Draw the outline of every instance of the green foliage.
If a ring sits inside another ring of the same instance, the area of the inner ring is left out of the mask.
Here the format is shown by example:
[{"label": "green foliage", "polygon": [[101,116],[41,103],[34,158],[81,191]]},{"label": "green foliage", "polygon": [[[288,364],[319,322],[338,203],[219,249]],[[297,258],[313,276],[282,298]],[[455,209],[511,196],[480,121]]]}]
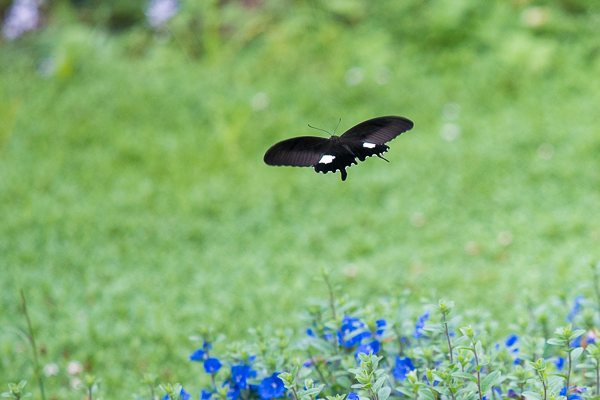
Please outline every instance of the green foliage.
[{"label": "green foliage", "polygon": [[[182,361],[189,348],[188,336],[212,325],[216,343],[221,335],[240,340],[250,328],[274,324],[297,329],[299,311],[326,290],[312,280],[325,266],[344,278],[344,288],[362,303],[410,288],[411,301],[441,294],[454,299],[459,310],[476,306],[491,328],[507,333],[514,326],[533,334],[523,350],[539,359],[555,325],[554,306],[540,305],[539,299],[591,284],[590,259],[597,260],[599,200],[597,113],[600,97],[596,2],[344,1],[182,2],[180,13],[161,31],[151,31],[142,15],[146,2],[46,2],[43,28],[16,41],[0,43],[0,270],[0,375],[8,382],[33,375],[18,290],[26,288],[41,366],[58,365],[58,372],[43,376],[49,392],[66,399],[72,383],[88,372],[102,378],[102,393],[108,398],[124,398],[149,372],[162,381],[192,382],[196,374]],[[346,183],[307,170],[267,168],[261,161],[264,150],[277,139],[309,133],[306,123],[330,128],[342,117],[341,130],[367,117],[402,113],[417,122],[414,130],[392,142],[389,165],[370,160],[352,171]],[[449,349],[449,339],[442,347],[445,359],[454,353],[457,371],[472,360],[470,352]],[[444,317],[451,330],[463,325],[453,311]],[[445,375],[445,394],[458,386],[457,377]],[[72,375],[66,367],[76,361],[84,371]],[[532,306],[526,309],[511,306],[529,299]],[[340,317],[347,305],[338,304]]]},{"label": "green foliage", "polygon": [[9,383],[8,386],[9,391],[1,393],[3,398],[9,398],[19,400],[31,396],[31,393],[25,392],[25,388],[28,381],[22,380],[18,383]]}]

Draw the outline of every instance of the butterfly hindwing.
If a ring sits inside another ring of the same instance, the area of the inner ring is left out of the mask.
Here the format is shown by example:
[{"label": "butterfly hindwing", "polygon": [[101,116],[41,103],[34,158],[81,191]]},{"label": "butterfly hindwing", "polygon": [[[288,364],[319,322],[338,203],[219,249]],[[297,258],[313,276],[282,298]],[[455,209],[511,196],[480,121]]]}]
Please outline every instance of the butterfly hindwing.
[{"label": "butterfly hindwing", "polygon": [[307,167],[316,165],[323,154],[329,146],[331,140],[318,137],[308,136],[303,136],[285,140],[277,143],[270,148],[264,155],[264,162],[269,165],[280,166],[300,166]]},{"label": "butterfly hindwing", "polygon": [[340,170],[342,176],[342,180],[345,180],[347,175],[345,169],[350,166],[357,163],[354,155],[349,148],[340,144],[340,142],[336,140],[331,140],[329,145],[318,161],[314,166],[315,171],[325,173]]},{"label": "butterfly hindwing", "polygon": [[389,147],[384,144],[377,144],[369,142],[363,141],[348,141],[348,145],[354,154],[360,161],[364,161],[368,157],[375,155],[381,157],[382,154],[388,151]]}]

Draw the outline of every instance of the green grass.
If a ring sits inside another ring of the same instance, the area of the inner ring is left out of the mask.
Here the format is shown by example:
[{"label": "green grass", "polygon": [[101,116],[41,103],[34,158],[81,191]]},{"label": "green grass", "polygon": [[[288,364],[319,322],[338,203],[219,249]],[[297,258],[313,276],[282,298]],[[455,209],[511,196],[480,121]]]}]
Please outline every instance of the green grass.
[{"label": "green grass", "polygon": [[[0,375],[5,382],[31,376],[29,350],[14,329],[25,325],[19,310],[19,288],[25,288],[44,363],[80,360],[103,381],[107,398],[124,398],[147,372],[159,373],[161,380],[194,382],[197,373],[185,360],[194,345],[187,338],[208,326],[234,340],[243,338],[248,327],[301,325],[298,316],[311,297],[325,297],[325,286],[316,278],[322,268],[331,268],[346,294],[366,303],[411,288],[415,297],[452,298],[460,308],[487,308],[507,327],[522,316],[511,314],[510,304],[527,296],[538,300],[586,284],[588,262],[598,259],[600,201],[599,48],[591,32],[598,15],[571,15],[552,7],[549,25],[536,31],[521,24],[519,7],[498,6],[481,12],[479,24],[465,27],[456,38],[444,10],[420,9],[424,22],[408,14],[396,22],[381,10],[380,21],[365,18],[351,24],[303,6],[291,17],[253,15],[236,36],[208,39],[201,57],[185,56],[186,38],[144,44],[142,32],[111,36],[73,23],[15,43],[4,43],[0,53],[0,279]],[[392,142],[388,164],[373,158],[350,170],[347,182],[306,169],[266,167],[262,153],[274,142],[294,135],[311,134],[307,122],[331,130],[342,116],[341,131],[366,118],[390,114],[403,115],[415,120],[415,128]],[[439,134],[448,121],[460,126],[459,138],[448,142]],[[351,67],[360,67],[365,79],[355,86],[347,85],[346,74]],[[253,110],[251,100],[258,91],[268,94],[269,104],[265,110]],[[38,65],[48,56],[58,65],[55,74],[41,76]],[[443,116],[450,103],[461,108],[456,121]],[[508,232],[512,240],[507,246],[499,237]],[[65,383],[54,380],[51,389]]]}]

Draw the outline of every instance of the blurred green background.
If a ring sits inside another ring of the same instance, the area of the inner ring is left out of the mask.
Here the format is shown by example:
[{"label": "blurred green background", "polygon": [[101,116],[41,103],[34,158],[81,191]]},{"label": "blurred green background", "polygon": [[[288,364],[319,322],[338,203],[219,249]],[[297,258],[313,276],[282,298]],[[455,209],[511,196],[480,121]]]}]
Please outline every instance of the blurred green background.
[{"label": "blurred green background", "polygon": [[[67,399],[66,363],[76,359],[101,379],[106,398],[128,398],[145,372],[157,373],[162,381],[195,382],[198,372],[186,359],[195,345],[187,339],[207,326],[233,340],[243,339],[251,326],[301,327],[299,316],[311,298],[327,296],[318,271],[329,268],[347,296],[367,303],[411,289],[414,299],[447,297],[464,309],[489,309],[506,330],[521,317],[510,306],[528,296],[541,302],[551,294],[566,294],[588,282],[588,263],[599,258],[600,230],[600,3],[584,0],[447,0],[180,1],[175,16],[156,28],[148,24],[146,1],[48,1],[41,5],[39,28],[13,40],[2,38],[0,52],[0,384],[31,377],[30,349],[18,330],[26,326],[19,307],[19,288],[25,289],[44,364],[58,363],[60,376],[47,379],[50,390]],[[263,152],[276,141],[297,135],[321,135],[307,127],[307,123],[332,130],[341,116],[340,132],[363,120],[382,115],[403,115],[415,121],[415,128],[392,142],[387,163],[373,158],[350,170],[347,182],[308,169],[267,167],[262,160]],[[12,1],[0,0],[1,17],[6,21]]]}]

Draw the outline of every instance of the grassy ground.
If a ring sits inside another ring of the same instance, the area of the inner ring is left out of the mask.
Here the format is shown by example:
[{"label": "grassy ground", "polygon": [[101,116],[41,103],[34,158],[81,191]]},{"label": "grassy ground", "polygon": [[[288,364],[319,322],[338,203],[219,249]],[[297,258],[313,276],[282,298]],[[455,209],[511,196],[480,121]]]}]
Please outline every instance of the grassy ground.
[{"label": "grassy ground", "polygon": [[[598,14],[574,15],[548,6],[548,20],[540,29],[526,25],[526,8],[498,5],[479,13],[477,26],[466,25],[450,10],[418,9],[423,21],[405,15],[396,23],[384,8],[378,18],[347,22],[306,6],[287,19],[254,13],[232,38],[207,37],[201,57],[187,56],[185,37],[170,42],[157,37],[148,47],[141,32],[112,36],[73,23],[15,43],[4,43],[0,51],[0,263],[0,375],[5,382],[31,376],[28,348],[15,329],[23,326],[17,290],[25,288],[45,363],[79,360],[103,380],[108,398],[124,397],[148,370],[177,381],[196,379],[185,359],[194,345],[186,339],[207,325],[235,340],[244,338],[247,327],[299,325],[298,315],[311,297],[325,295],[324,285],[315,279],[323,267],[331,268],[347,295],[366,302],[410,288],[418,297],[451,298],[462,308],[486,307],[508,328],[518,317],[509,310],[516,298],[541,299],[586,284],[587,263],[597,258],[600,239],[600,131],[597,124],[600,101],[600,48],[591,34]],[[341,131],[366,118],[389,114],[405,115],[415,121],[415,129],[392,142],[388,164],[373,158],[349,170],[348,182],[307,169],[271,168],[262,163],[262,154],[275,140],[310,133],[307,122],[331,130],[342,116]],[[48,58],[54,62],[54,72],[40,73]]]}]

